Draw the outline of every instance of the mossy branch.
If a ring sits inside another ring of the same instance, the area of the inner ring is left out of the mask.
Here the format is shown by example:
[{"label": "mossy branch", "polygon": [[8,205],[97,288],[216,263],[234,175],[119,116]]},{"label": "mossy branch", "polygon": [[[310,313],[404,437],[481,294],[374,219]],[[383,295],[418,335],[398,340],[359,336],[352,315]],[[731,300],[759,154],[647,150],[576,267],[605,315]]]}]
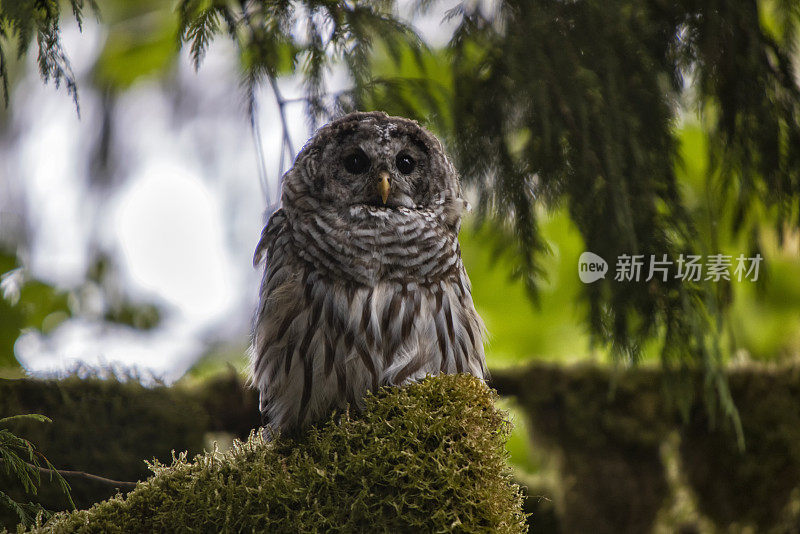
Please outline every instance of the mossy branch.
[{"label": "mossy branch", "polygon": [[513,482],[504,445],[511,427],[504,414],[494,407],[495,396],[479,379],[466,375],[431,377],[408,387],[386,388],[366,398],[364,410],[358,416],[342,415],[297,437],[278,436],[268,443],[255,433],[245,442],[236,441],[231,451],[204,453],[189,461],[185,453],[174,455],[172,465],[152,463],[153,477],[138,484],[134,490],[95,505],[88,510],[59,514],[48,522],[39,521],[33,531],[61,533],[83,530],[104,531],[159,532],[180,530],[294,532],[427,532],[442,531],[519,533],[527,530],[520,489]]}]

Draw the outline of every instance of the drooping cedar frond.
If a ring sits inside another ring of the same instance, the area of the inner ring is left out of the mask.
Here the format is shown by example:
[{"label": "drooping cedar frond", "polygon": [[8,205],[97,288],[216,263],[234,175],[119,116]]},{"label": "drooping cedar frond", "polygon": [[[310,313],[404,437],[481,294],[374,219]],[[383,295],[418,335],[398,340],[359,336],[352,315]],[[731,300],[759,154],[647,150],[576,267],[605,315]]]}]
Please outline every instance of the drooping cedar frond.
[{"label": "drooping cedar frond", "polygon": [[[395,1],[182,0],[178,7],[180,43],[189,47],[196,66],[215,37],[226,36],[236,43],[251,111],[256,87],[271,83],[281,109],[285,104],[274,80],[291,73],[301,76],[308,119],[313,125],[345,108],[380,109],[418,119],[449,140],[464,179],[478,193],[478,219],[492,222],[502,236],[497,242],[516,259],[515,271],[534,295],[540,279],[539,259],[546,249],[536,223],[542,207],[566,206],[587,247],[611,263],[622,254],[665,255],[673,261],[682,254],[711,253],[698,237],[697,216],[684,206],[676,175],[679,167],[676,128],[687,112],[700,116],[708,138],[711,164],[706,181],[733,205],[732,231],[742,234],[749,253],[761,247],[752,228],[753,212],[770,214],[757,222],[781,229],[800,227],[800,97],[797,68],[800,9],[798,2],[755,0],[680,0],[676,2],[618,0],[462,2],[449,13],[456,29],[447,50],[429,51],[398,16]],[[718,339],[730,301],[729,285],[655,278],[647,282],[616,281],[609,276],[583,289],[589,308],[587,322],[595,340],[623,359],[636,360],[646,342],[658,341],[665,364],[698,365],[707,369],[710,384],[726,394],[718,370],[723,351]],[[0,44],[16,38],[22,52],[37,34],[42,77],[64,82],[74,95],[74,81],[58,40],[58,4],[43,0],[29,4],[3,2],[0,6]],[[326,85],[326,74],[341,65],[351,76],[352,90],[333,96]],[[4,48],[0,47],[0,78],[7,84]],[[415,8],[424,12],[437,2],[420,0]],[[284,127],[284,151],[296,151]],[[84,4],[72,0],[73,12],[79,17]]]},{"label": "drooping cedar frond", "polygon": [[[53,81],[57,87],[63,83],[79,111],[77,84],[67,56],[62,46],[60,37],[61,9],[59,0],[36,0],[31,2],[19,1],[3,2],[0,6],[0,81],[2,88],[4,103],[8,105],[9,95],[8,46],[16,42],[16,53],[20,57],[26,53],[35,35],[38,48],[38,64],[40,75],[45,82]],[[82,24],[86,4],[96,12],[97,6],[94,0],[70,0],[69,5],[80,28]]]}]

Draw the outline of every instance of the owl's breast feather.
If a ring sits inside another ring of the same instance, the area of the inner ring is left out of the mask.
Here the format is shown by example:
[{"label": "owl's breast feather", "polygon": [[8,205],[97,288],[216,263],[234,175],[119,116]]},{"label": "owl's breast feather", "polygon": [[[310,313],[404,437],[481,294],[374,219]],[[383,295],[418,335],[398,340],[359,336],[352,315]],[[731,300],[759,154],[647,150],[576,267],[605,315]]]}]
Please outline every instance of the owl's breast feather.
[{"label": "owl's breast feather", "polygon": [[461,265],[456,234],[446,222],[444,209],[420,209],[400,208],[384,209],[371,206],[350,206],[345,214],[330,210],[320,210],[314,213],[297,214],[291,224],[291,234],[296,254],[314,270],[332,278],[339,278],[371,287],[382,281],[397,281],[436,282],[457,272]]}]

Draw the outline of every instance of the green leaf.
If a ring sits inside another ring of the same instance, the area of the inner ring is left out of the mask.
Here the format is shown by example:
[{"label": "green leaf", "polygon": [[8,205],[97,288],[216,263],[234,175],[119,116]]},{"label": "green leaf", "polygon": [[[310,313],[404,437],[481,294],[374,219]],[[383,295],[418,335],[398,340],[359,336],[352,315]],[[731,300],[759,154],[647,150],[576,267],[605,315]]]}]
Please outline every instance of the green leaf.
[{"label": "green leaf", "polygon": [[6,424],[13,421],[18,421],[27,420],[39,422],[44,423],[52,423],[52,420],[46,416],[39,414],[21,414],[3,418],[0,418],[0,424]]},{"label": "green leaf", "polygon": [[175,45],[178,29],[178,22],[169,4],[158,2],[139,2],[122,5],[117,1],[104,6],[104,14],[109,18],[108,23],[109,29],[108,36],[95,66],[94,75],[97,85],[117,90],[127,89],[139,80],[164,75],[174,64],[179,52]]},{"label": "green leaf", "polygon": [[34,280],[26,283],[22,288],[17,306],[22,312],[24,318],[22,328],[33,328],[46,333],[72,314],[68,302],[68,295],[47,284]]}]

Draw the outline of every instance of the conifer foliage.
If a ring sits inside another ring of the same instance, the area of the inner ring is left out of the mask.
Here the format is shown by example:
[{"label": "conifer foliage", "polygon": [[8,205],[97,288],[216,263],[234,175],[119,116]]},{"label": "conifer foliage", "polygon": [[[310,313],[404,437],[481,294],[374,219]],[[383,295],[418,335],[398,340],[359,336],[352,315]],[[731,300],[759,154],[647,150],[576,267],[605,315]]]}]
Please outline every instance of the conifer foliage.
[{"label": "conifer foliage", "polygon": [[[719,2],[549,1],[533,2],[503,1],[499,10],[488,14],[478,8],[458,8],[461,22],[451,45],[454,61],[454,141],[463,171],[480,190],[480,206],[496,217],[508,218],[516,235],[522,275],[535,274],[535,252],[545,246],[537,236],[533,207],[538,202],[551,206],[565,203],[589,250],[611,262],[622,254],[675,258],[682,252],[697,251],[693,222],[685,210],[674,176],[677,162],[674,126],[684,113],[698,107],[710,135],[714,161],[722,169],[720,194],[733,196],[740,225],[756,204],[776,209],[771,224],[797,226],[800,191],[800,92],[791,59],[795,57],[800,11],[795,4],[751,1]],[[708,333],[726,302],[713,301],[711,288],[679,281],[671,275],[666,283],[654,278],[648,283],[607,280],[587,287],[592,331],[601,340],[612,342],[618,352],[635,358],[643,341],[662,335],[665,358],[690,355],[709,361]],[[764,22],[767,7],[773,7],[771,27]]]},{"label": "conifer foliage", "polygon": [[[269,83],[282,109],[285,104],[275,80],[285,74],[301,76],[307,113],[312,123],[351,108],[381,108],[418,118],[448,140],[466,183],[478,190],[478,218],[500,228],[498,244],[515,258],[516,270],[534,297],[541,278],[539,259],[547,248],[536,225],[542,209],[566,206],[587,247],[612,264],[622,254],[666,257],[673,262],[682,254],[721,252],[701,249],[695,217],[686,207],[675,176],[679,166],[675,126],[688,114],[699,116],[709,140],[708,192],[727,200],[735,215],[720,223],[742,237],[750,255],[759,250],[758,227],[767,225],[783,231],[800,227],[800,91],[796,69],[800,3],[781,0],[618,0],[461,2],[447,14],[457,29],[445,50],[429,50],[399,16],[396,2],[313,0],[181,0],[177,10],[180,46],[188,47],[197,66],[217,35],[232,39],[238,48],[245,89],[253,111],[255,87]],[[589,307],[587,321],[596,342],[610,346],[616,356],[635,361],[645,343],[655,340],[666,364],[705,366],[711,384],[723,384],[717,369],[725,348],[719,341],[731,292],[728,284],[680,280],[672,270],[666,280],[616,281],[613,275],[584,287]],[[37,34],[42,77],[65,82],[72,95],[76,87],[58,38],[59,14],[57,1],[2,3],[0,10],[2,52],[15,34],[21,52]],[[335,66],[344,66],[352,79],[352,90],[336,94],[328,92],[325,75]],[[389,77],[376,68],[382,57],[396,66]],[[414,7],[423,14],[438,2],[421,0]],[[295,151],[284,121],[284,152]],[[79,21],[84,2],[71,0]],[[7,83],[6,62],[0,58],[0,76]],[[435,76],[447,80],[436,87],[426,81]]]},{"label": "conifer foliage", "polygon": [[[61,4],[58,0],[36,0],[32,1],[12,0],[0,3],[0,79],[4,101],[7,106],[9,97],[8,44],[16,43],[16,54],[22,58],[35,36],[38,48],[38,65],[40,74],[45,82],[52,81],[58,86],[63,82],[68,93],[78,107],[77,85],[67,56],[62,47],[60,22]],[[94,0],[68,0],[72,12],[80,27],[83,20],[85,6],[98,10]]]},{"label": "conifer foliage", "polygon": [[[35,495],[41,480],[41,474],[42,468],[49,473],[50,479],[57,483],[66,496],[70,504],[74,509],[74,504],[71,497],[69,485],[46,457],[39,452],[31,442],[14,434],[7,428],[0,428],[0,472],[16,478],[27,494]],[[0,507],[12,510],[17,516],[21,525],[32,525],[39,515],[47,517],[52,514],[38,504],[17,502],[0,489]],[[23,414],[0,419],[0,426],[7,427],[11,422],[24,420],[45,423],[51,422],[50,418],[37,414]]]}]

